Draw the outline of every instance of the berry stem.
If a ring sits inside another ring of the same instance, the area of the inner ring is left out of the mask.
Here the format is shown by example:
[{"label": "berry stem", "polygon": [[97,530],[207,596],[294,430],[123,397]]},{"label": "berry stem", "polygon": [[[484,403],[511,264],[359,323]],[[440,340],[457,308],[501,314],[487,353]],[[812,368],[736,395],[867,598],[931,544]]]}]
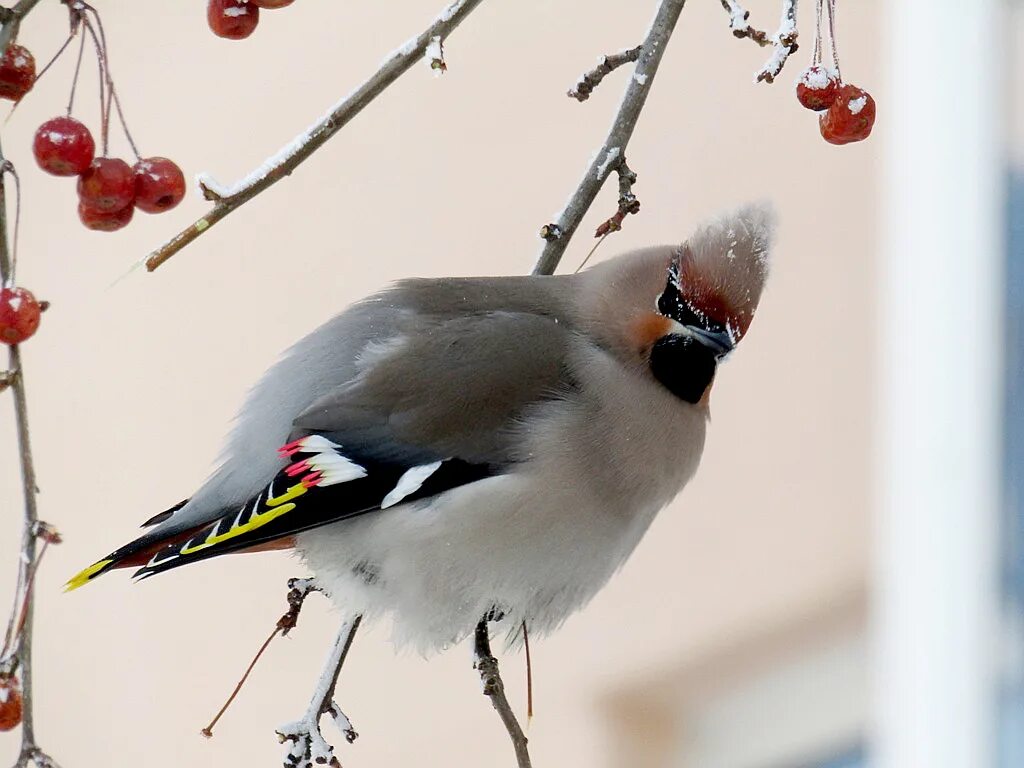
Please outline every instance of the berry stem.
[{"label": "berry stem", "polygon": [[0,166],[0,174],[10,174],[15,182],[15,217],[11,250],[9,273],[6,277],[5,284],[9,287],[14,287],[17,262],[20,224],[21,199],[20,179],[14,165],[4,158]]},{"label": "berry stem", "polygon": [[105,52],[99,37],[89,19],[83,15],[82,21],[92,40],[96,51],[99,73],[99,78],[101,125],[101,156],[107,156],[109,145],[109,97],[107,85],[108,81]]},{"label": "berry stem", "polygon": [[[81,68],[83,59],[86,40],[84,34],[81,37],[79,50],[72,82],[67,109],[67,116],[71,117]],[[67,42],[61,50],[63,51],[71,41],[72,37],[69,37]]]},{"label": "berry stem", "polygon": [[[83,2],[82,5],[87,13],[91,13],[93,18],[92,24],[86,18],[86,23],[95,38],[96,32],[92,30],[93,24],[98,32],[99,45],[102,51],[102,60],[107,90],[107,102],[105,116],[105,131],[109,131],[109,122],[111,102],[116,109],[119,121],[127,141],[137,160],[142,158],[128,127],[120,100],[118,96],[110,70],[109,55],[109,50],[102,21],[98,12],[95,7]],[[104,140],[104,154],[106,154],[106,148],[107,140],[105,135]]]},{"label": "berry stem", "polygon": [[812,65],[820,65],[822,58],[821,52],[823,11],[823,0],[816,0],[816,5],[815,38]]},{"label": "berry stem", "polygon": [[835,70],[840,81],[842,80],[840,65],[837,49],[836,31],[835,24],[835,0],[828,0],[828,18],[832,57]]}]

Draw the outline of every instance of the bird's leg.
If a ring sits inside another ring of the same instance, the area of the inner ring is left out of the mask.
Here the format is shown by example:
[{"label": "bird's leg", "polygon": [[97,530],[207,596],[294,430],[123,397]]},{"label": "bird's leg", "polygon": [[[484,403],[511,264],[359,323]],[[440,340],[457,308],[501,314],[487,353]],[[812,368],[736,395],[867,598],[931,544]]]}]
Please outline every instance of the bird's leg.
[{"label": "bird's leg", "polygon": [[519,768],[532,768],[527,745],[528,741],[508,702],[499,670],[498,662],[491,652],[488,629],[488,615],[477,624],[474,637],[474,666],[480,674],[484,695],[489,697],[493,706],[498,713],[512,741]]},{"label": "bird's leg", "polygon": [[331,716],[350,744],[358,737],[351,723],[334,700],[335,689],[340,672],[362,618],[357,614],[353,619],[347,620],[342,624],[309,705],[303,717],[297,721],[281,726],[277,732],[282,744],[286,741],[292,742],[284,761],[285,768],[311,768],[324,765],[340,768],[340,763],[333,753],[333,748],[323,737],[320,731],[320,718],[325,714]]}]

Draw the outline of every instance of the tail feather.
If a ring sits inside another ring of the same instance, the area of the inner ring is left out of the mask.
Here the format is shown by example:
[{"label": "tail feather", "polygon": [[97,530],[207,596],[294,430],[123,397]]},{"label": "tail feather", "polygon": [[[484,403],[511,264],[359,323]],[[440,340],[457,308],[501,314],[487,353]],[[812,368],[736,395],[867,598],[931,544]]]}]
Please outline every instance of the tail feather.
[{"label": "tail feather", "polygon": [[65,585],[66,592],[75,590],[108,571],[121,568],[142,566],[149,562],[156,553],[166,548],[184,542],[204,526],[196,526],[185,531],[157,538],[151,534],[147,534],[118,549],[84,569],[70,579]]}]

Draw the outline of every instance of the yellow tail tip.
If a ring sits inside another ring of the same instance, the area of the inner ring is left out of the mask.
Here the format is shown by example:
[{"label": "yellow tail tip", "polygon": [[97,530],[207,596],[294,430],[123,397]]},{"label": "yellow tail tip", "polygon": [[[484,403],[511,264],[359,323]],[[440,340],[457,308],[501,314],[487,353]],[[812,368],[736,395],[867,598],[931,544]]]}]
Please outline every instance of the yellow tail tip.
[{"label": "yellow tail tip", "polygon": [[110,559],[106,559],[97,562],[81,571],[69,580],[64,586],[64,591],[69,592],[79,588],[101,573],[115,561]]}]

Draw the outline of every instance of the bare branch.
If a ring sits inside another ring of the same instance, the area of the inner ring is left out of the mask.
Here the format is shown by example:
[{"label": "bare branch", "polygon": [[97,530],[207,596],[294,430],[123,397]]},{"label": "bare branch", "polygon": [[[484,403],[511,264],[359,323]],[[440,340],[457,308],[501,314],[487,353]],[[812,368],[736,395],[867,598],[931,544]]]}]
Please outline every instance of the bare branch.
[{"label": "bare branch", "polygon": [[313,592],[323,591],[314,579],[290,579],[288,583],[289,591],[287,595],[288,609],[277,621],[273,630],[260,647],[226,701],[212,719],[210,723],[199,732],[206,738],[212,738],[214,728],[238,695],[251,673],[262,656],[277,635],[285,636],[296,627],[300,613],[306,597]]},{"label": "bare branch", "polygon": [[[423,57],[430,46],[440,52],[443,41],[483,0],[454,0],[429,27],[394,53],[358,88],[334,107],[320,120],[267,161],[251,175],[230,188],[222,187],[208,177],[200,178],[203,195],[215,203],[209,212],[146,257],[145,264],[148,271],[154,270],[226,216],[291,173],[322,146],[389,86]],[[442,57],[438,63],[430,62],[440,72]]]},{"label": "bare branch", "polygon": [[0,30],[0,56],[7,49],[8,45],[16,39],[21,22],[40,0],[19,0],[12,8],[4,9],[0,22],[3,26]]},{"label": "bare branch", "polygon": [[772,83],[780,73],[790,55],[798,51],[796,20],[797,0],[783,0],[781,21],[776,33],[770,36],[765,32],[752,27],[748,21],[750,13],[737,0],[721,0],[722,7],[730,14],[730,27],[735,37],[751,39],[761,47],[772,46],[773,50],[769,59],[756,76],[756,81]]},{"label": "bare branch", "polygon": [[569,242],[603,185],[608,169],[608,156],[623,156],[638,121],[664,53],[686,0],[662,0],[655,18],[641,47],[641,52],[610,131],[580,183],[556,221],[545,225],[540,233],[545,242],[534,270],[534,274],[553,274]]},{"label": "bare branch", "polygon": [[627,63],[634,62],[639,58],[643,45],[616,54],[602,57],[596,67],[583,75],[572,89],[568,91],[567,95],[581,102],[586,101],[594,90],[608,74]]},{"label": "bare branch", "polygon": [[768,61],[756,77],[757,82],[765,81],[771,84],[780,73],[790,55],[798,50],[797,38],[798,34],[796,23],[797,0],[783,0],[783,9],[779,28],[772,37],[773,51]]},{"label": "bare branch", "polygon": [[[60,537],[47,538],[53,529],[39,521],[37,503],[38,491],[30,438],[24,370],[18,345],[10,345],[9,361],[5,383],[13,393],[24,502],[24,517],[18,575],[10,645],[17,650],[9,663],[19,671],[23,707],[22,718],[22,744],[17,768],[33,764],[45,768],[56,764],[37,746],[34,733],[33,700],[32,638],[34,601],[31,587],[37,564],[37,539],[58,542]],[[6,174],[0,173],[0,278],[7,279],[11,274],[12,266],[9,246],[6,207]],[[35,3],[22,0],[12,10],[13,18],[4,25],[0,37],[11,30]],[[0,148],[0,165],[7,163]]]},{"label": "bare branch", "polygon": [[636,173],[631,170],[627,164],[623,155],[617,163],[615,167],[619,180],[619,192],[618,207],[616,213],[600,225],[595,232],[595,237],[602,237],[612,232],[621,230],[624,219],[627,215],[639,213],[641,203],[632,191],[632,186],[637,180]]},{"label": "bare branch", "polygon": [[474,636],[474,651],[475,667],[480,675],[484,695],[489,697],[494,708],[498,713],[512,741],[519,768],[531,768],[531,762],[528,750],[528,741],[511,707],[505,694],[503,681],[500,675],[498,662],[491,652],[487,625],[489,620],[485,616],[477,626]]},{"label": "bare branch", "polygon": [[736,0],[721,0],[722,6],[730,15],[730,28],[734,36],[741,39],[749,38],[762,47],[770,45],[771,41],[766,32],[753,28],[748,22],[750,13]]},{"label": "bare branch", "polygon": [[322,736],[319,723],[322,715],[330,715],[349,743],[353,742],[358,736],[351,723],[334,700],[335,691],[339,675],[363,617],[356,615],[352,620],[343,622],[308,708],[300,720],[279,727],[277,733],[281,742],[293,742],[284,760],[284,768],[313,768],[325,764],[336,768],[340,768],[340,763],[333,753],[333,748]]}]

